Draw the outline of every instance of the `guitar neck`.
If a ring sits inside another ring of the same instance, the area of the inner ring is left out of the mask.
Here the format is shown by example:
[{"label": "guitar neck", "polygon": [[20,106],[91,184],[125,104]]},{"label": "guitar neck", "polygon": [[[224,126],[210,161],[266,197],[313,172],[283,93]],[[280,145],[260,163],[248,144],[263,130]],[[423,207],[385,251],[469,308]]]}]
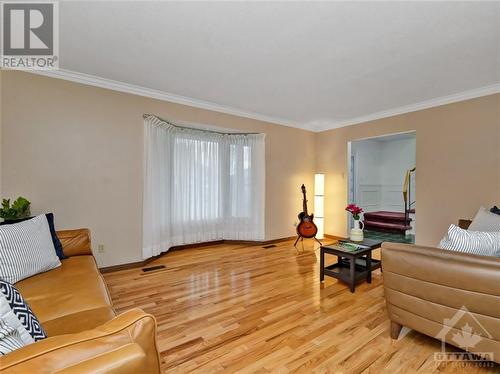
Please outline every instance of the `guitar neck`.
[{"label": "guitar neck", "polygon": [[308,215],[307,202],[306,195],[304,192],[303,197],[304,195],[303,200],[303,212],[307,215]]}]

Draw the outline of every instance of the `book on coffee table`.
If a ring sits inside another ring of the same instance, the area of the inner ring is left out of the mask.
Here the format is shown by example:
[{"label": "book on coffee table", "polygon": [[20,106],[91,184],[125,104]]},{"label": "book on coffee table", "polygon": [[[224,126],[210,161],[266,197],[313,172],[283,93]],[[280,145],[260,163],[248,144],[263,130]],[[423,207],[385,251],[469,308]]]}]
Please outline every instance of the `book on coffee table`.
[{"label": "book on coffee table", "polygon": [[334,248],[338,250],[351,252],[355,252],[363,249],[367,249],[371,247],[365,245],[353,243],[345,240],[339,240],[337,243],[331,244],[326,247],[329,247]]}]

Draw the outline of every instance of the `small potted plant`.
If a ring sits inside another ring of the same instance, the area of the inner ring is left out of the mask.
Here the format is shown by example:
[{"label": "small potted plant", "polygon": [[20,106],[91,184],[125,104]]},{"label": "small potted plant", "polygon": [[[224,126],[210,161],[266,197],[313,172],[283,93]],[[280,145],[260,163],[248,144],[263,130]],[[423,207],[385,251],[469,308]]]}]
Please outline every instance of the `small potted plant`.
[{"label": "small potted plant", "polygon": [[22,219],[30,217],[30,201],[23,197],[19,197],[11,204],[9,199],[2,199],[2,205],[0,209],[0,218],[2,218],[6,221],[13,221]]},{"label": "small potted plant", "polygon": [[359,207],[355,204],[350,204],[344,209],[347,211],[351,213],[354,221],[353,229],[352,227],[350,234],[350,239],[353,241],[363,241],[364,238],[363,233],[364,224],[360,219],[360,215],[363,211],[363,209]]}]

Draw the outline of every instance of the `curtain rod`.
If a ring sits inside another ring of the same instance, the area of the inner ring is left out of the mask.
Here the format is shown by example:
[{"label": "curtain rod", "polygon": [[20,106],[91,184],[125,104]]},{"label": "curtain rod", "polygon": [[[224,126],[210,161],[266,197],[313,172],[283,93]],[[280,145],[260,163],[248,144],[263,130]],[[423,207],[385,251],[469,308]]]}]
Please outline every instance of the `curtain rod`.
[{"label": "curtain rod", "polygon": [[149,117],[153,117],[170,125],[177,128],[184,129],[194,130],[212,133],[223,135],[258,135],[261,133],[233,133],[221,132],[213,130],[201,129],[192,127],[176,125],[171,122],[167,120],[165,120],[155,115],[149,114],[143,114],[143,119],[145,119]]}]

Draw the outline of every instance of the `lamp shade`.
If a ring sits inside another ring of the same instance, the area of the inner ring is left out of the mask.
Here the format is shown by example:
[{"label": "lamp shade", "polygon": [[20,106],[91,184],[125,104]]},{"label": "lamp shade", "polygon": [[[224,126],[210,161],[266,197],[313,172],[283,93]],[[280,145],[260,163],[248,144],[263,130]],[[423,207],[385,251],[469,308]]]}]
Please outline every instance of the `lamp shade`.
[{"label": "lamp shade", "polygon": [[315,195],[314,198],[314,213],[315,217],[324,217],[324,196],[320,195]]},{"label": "lamp shade", "polygon": [[324,195],[324,179],[325,175],[323,174],[315,174],[315,193],[313,194],[318,195]]},{"label": "lamp shade", "polygon": [[314,221],[316,225],[318,230],[316,236],[317,239],[323,239],[324,237],[324,218],[321,218],[315,217]]},{"label": "lamp shade", "polygon": [[315,221],[318,231],[316,237],[320,239],[324,238],[324,185],[325,175],[320,173],[315,174],[314,197],[315,205],[314,204],[315,214]]}]

